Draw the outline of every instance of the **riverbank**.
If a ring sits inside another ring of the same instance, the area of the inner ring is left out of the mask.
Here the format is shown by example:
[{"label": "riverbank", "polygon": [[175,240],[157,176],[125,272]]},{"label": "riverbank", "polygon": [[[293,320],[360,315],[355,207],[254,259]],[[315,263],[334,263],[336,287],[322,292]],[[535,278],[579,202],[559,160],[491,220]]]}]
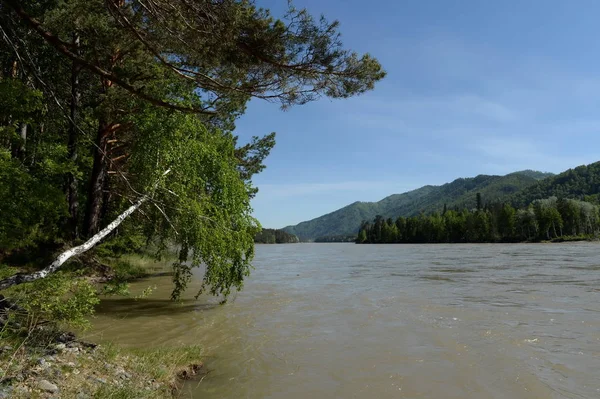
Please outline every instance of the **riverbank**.
[{"label": "riverbank", "polygon": [[75,340],[68,340],[42,346],[23,341],[11,340],[3,343],[0,354],[0,368],[3,382],[0,386],[0,398],[49,398],[54,397],[83,399],[89,398],[164,398],[177,395],[178,389],[182,381],[197,374],[202,367],[200,360],[202,350],[198,347],[189,347],[131,350],[125,350],[112,345],[98,346],[82,343]]},{"label": "riverbank", "polygon": [[[59,332],[54,323],[36,322],[29,325],[28,318],[20,315],[18,321],[0,328],[0,399],[7,398],[155,398],[176,397],[183,381],[202,372],[201,347],[192,345],[184,345],[173,347],[125,349],[111,344],[98,345],[77,340],[74,334]],[[107,291],[116,294],[127,294],[127,282],[164,272],[164,262],[156,262],[152,258],[135,255],[128,255],[117,259],[103,259],[101,268],[95,267],[93,274],[82,277],[98,283],[98,291],[102,293]]]}]

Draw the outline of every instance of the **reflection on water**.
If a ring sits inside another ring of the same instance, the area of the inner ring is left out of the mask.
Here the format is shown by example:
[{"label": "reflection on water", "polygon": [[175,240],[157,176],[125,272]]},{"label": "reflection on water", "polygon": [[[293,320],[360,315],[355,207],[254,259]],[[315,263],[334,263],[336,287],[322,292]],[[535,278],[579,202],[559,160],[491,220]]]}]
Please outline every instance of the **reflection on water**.
[{"label": "reflection on water", "polygon": [[570,244],[494,245],[372,245],[330,244],[258,245],[255,269],[244,290],[223,307],[211,298],[192,299],[194,291],[179,304],[169,302],[170,276],[162,275],[136,283],[134,289],[140,291],[154,284],[158,289],[147,299],[107,299],[99,308],[91,338],[135,346],[195,343],[203,345],[206,365],[211,372],[199,383],[191,383],[184,389],[190,398],[343,398],[362,397],[389,398],[600,398],[600,381],[597,374],[600,367],[600,245],[593,243]]}]

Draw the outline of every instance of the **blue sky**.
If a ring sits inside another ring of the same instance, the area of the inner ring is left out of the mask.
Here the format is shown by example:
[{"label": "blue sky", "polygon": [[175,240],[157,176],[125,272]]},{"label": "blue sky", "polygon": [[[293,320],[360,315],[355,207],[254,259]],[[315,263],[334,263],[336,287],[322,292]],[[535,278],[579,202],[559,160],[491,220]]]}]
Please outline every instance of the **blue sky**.
[{"label": "blue sky", "polygon": [[[267,169],[253,180],[260,190],[253,202],[255,215],[265,227],[279,228],[317,217],[356,201],[377,201],[390,194],[403,192],[429,184],[442,184],[458,178],[486,174],[504,174],[524,169],[556,172],[600,160],[600,13],[600,1],[509,1],[383,0],[368,2],[353,0],[295,0],[295,5],[340,21],[344,46],[362,53],[369,52],[380,60],[389,75],[372,92],[347,100],[322,100],[282,112],[277,105],[254,100],[238,123],[236,131],[243,141],[251,136],[277,132],[277,144],[266,162]],[[257,0],[257,4],[277,12],[287,4],[286,0]]]}]

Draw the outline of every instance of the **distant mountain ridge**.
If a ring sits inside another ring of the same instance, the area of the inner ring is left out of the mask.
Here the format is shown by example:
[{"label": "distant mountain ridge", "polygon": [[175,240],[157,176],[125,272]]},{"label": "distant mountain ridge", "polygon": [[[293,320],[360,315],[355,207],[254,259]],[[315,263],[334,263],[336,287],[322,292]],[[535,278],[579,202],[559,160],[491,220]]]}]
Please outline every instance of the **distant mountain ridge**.
[{"label": "distant mountain ridge", "polygon": [[422,212],[427,214],[436,211],[442,211],[444,206],[451,208],[475,207],[476,201],[476,193],[480,193],[484,202],[492,202],[502,200],[522,191],[528,187],[535,186],[540,180],[552,178],[555,174],[529,170],[525,170],[508,174],[504,176],[488,175],[481,175],[471,178],[460,178],[440,186],[427,185],[405,193],[390,195],[377,202],[355,202],[340,209],[314,219],[300,223],[294,226],[288,226],[281,229],[298,237],[306,242],[320,237],[357,234],[362,220],[371,220],[378,215],[394,218],[401,216],[415,216]]}]

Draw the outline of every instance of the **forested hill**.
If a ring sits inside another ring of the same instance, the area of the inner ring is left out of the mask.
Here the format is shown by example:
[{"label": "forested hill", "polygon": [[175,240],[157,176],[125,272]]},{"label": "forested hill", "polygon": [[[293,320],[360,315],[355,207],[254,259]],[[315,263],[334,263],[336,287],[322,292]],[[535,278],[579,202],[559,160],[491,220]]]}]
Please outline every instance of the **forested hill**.
[{"label": "forested hill", "polygon": [[267,229],[263,228],[260,232],[255,235],[254,242],[256,243],[269,244],[292,243],[298,243],[299,241],[298,237],[294,235],[279,229]]},{"label": "forested hill", "polygon": [[479,175],[473,178],[459,178],[450,183],[439,186],[425,186],[418,189],[401,194],[395,194],[387,197],[378,202],[356,202],[333,212],[295,226],[287,226],[283,230],[296,235],[303,241],[315,239],[319,237],[357,234],[361,221],[366,220],[371,220],[378,215],[395,218],[399,216],[415,216],[422,212],[427,214],[436,211],[442,211],[445,205],[449,208],[473,208],[476,204],[476,193],[480,193],[485,202],[492,202],[505,199],[531,186],[537,186],[538,180],[553,176],[553,174],[527,170],[509,174],[504,176],[484,175]]},{"label": "forested hill", "polygon": [[554,196],[560,198],[569,198],[588,201],[593,203],[597,202],[600,191],[600,162],[596,162],[591,164],[579,166],[556,175],[540,181],[511,196],[510,202],[513,206],[522,207],[538,199],[548,198]]}]

